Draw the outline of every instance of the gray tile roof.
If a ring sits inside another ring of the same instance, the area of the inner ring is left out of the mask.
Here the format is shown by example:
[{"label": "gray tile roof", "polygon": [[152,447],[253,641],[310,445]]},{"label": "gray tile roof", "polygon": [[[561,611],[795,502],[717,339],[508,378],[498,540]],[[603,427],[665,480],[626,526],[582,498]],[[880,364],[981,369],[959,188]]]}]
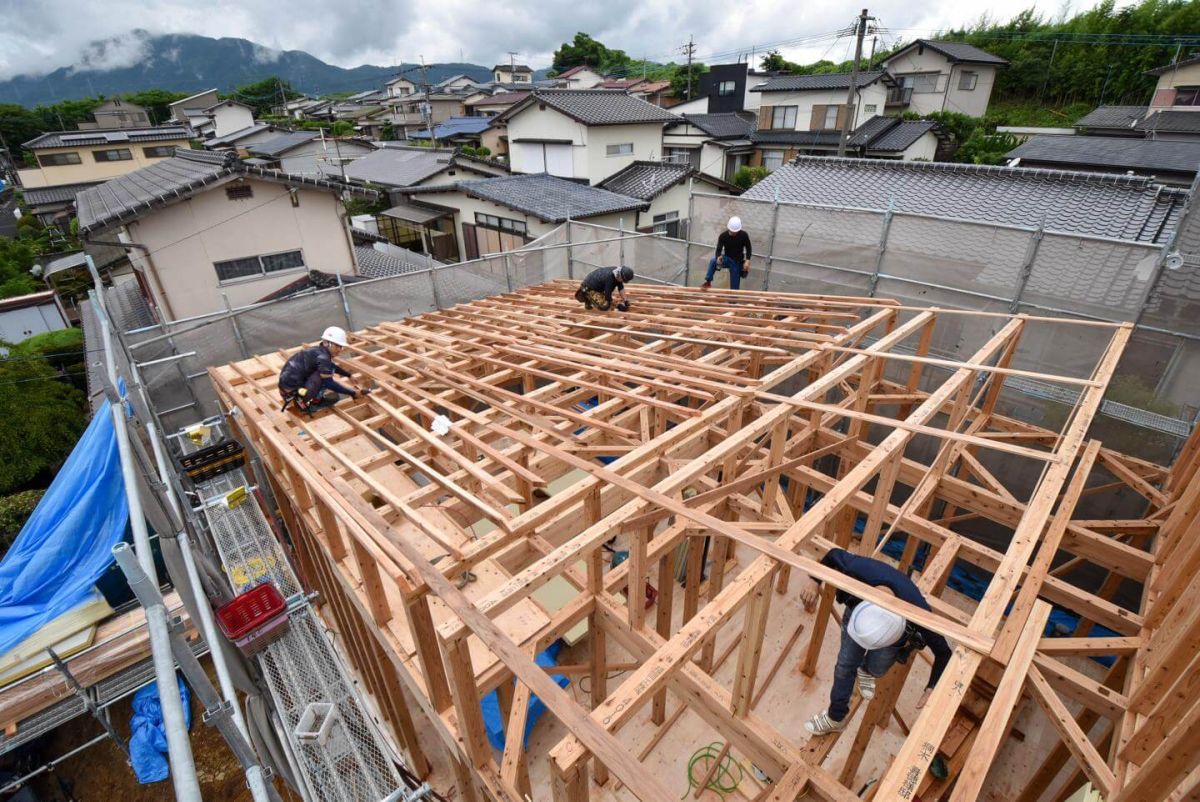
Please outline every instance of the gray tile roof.
[{"label": "gray tile roof", "polygon": [[271,124],[263,122],[256,122],[250,126],[235,131],[222,136],[213,137],[204,141],[204,145],[209,148],[222,146],[234,143],[248,136],[269,130],[280,130]]},{"label": "gray tile roof", "polygon": [[882,116],[878,115],[870,118],[852,132],[847,144],[853,147],[865,147],[874,139],[884,134],[897,125],[901,121],[896,118]]},{"label": "gray tile roof", "polygon": [[937,123],[930,120],[901,120],[870,138],[866,145],[868,151],[885,152],[902,152],[917,142],[921,137],[937,128]]},{"label": "gray tile roof", "polygon": [[350,180],[373,183],[391,187],[407,187],[417,184],[451,165],[454,154],[453,149],[444,148],[434,149],[428,148],[391,146],[377,150],[351,162],[345,166],[345,175]]},{"label": "gray tile roof", "polygon": [[112,144],[187,139],[189,135],[186,127],[177,125],[154,127],[118,129],[96,129],[85,131],[65,131],[47,132],[22,144],[24,148],[33,149]]},{"label": "gray tile roof", "polygon": [[438,192],[456,189],[464,192],[470,196],[493,202],[552,223],[638,209],[647,209],[650,204],[639,199],[542,173],[538,174],[516,175],[461,182],[446,187],[419,188],[411,192]]},{"label": "gray tile roof", "polygon": [[1194,175],[1200,167],[1200,142],[1168,141],[1121,137],[1087,136],[1034,136],[1007,154],[1011,158],[1071,169],[1097,168],[1131,170],[1143,173],[1168,173]]},{"label": "gray tile roof", "polygon": [[949,41],[918,39],[911,47],[922,45],[941,53],[952,61],[1000,65],[1007,65],[1008,61],[967,43]]},{"label": "gray tile roof", "polygon": [[[845,90],[849,90],[851,73],[831,73],[829,74],[801,75],[782,75],[774,77],[764,83],[750,89],[751,92]],[[879,80],[887,73],[883,71],[859,72],[856,86],[862,88]]]},{"label": "gray tile roof", "polygon": [[1130,129],[1149,111],[1147,106],[1114,105],[1098,107],[1082,117],[1073,124],[1075,128],[1109,128]]},{"label": "gray tile roof", "polygon": [[647,161],[636,161],[598,184],[600,188],[620,194],[648,201],[656,197],[668,189],[685,180],[692,172],[690,165]]},{"label": "gray tile roof", "polygon": [[602,90],[598,89],[578,90],[542,90],[538,89],[523,102],[505,112],[502,117],[510,116],[533,102],[543,103],[586,125],[601,125],[674,122],[679,119],[677,115],[621,90]]},{"label": "gray tile roof", "polygon": [[715,139],[745,139],[756,129],[755,121],[740,114],[739,113],[684,114],[682,119],[668,125],[668,129],[688,124],[693,125]]},{"label": "gray tile roof", "polygon": [[1200,63],[1200,54],[1193,57],[1179,61],[1173,64],[1169,64],[1161,67],[1146,71],[1145,75],[1160,76],[1180,67],[1189,66],[1195,64]]},{"label": "gray tile roof", "polygon": [[402,256],[383,252],[368,246],[358,245],[355,249],[358,266],[358,275],[369,278],[381,278],[426,270],[441,264],[438,260],[423,254],[407,251]]},{"label": "gray tile roof", "polygon": [[1148,132],[1180,133],[1195,134],[1200,133],[1200,113],[1186,111],[1165,110],[1159,111],[1140,121],[1135,126],[1137,130]]},{"label": "gray tile roof", "polygon": [[249,152],[260,156],[273,157],[281,155],[287,151],[306,143],[319,136],[317,131],[298,131],[285,134],[254,145],[248,148]]},{"label": "gray tile roof", "polygon": [[883,210],[891,205],[898,211],[1011,225],[1036,226],[1044,219],[1047,230],[1149,242],[1171,236],[1188,193],[1182,190],[1164,189],[1143,178],[1002,167],[885,160],[802,157],[778,169],[745,193],[744,198],[771,201],[777,189],[782,202]]},{"label": "gray tile roof", "polygon": [[22,189],[25,203],[29,206],[37,206],[58,203],[74,202],[76,195],[81,191],[103,182],[85,182],[81,183],[69,184],[48,187]]},{"label": "gray tile roof", "polygon": [[303,176],[291,175],[248,165],[240,160],[231,152],[214,152],[177,148],[174,157],[161,159],[147,167],[131,172],[84,190],[75,197],[81,233],[89,233],[134,218],[147,210],[189,197],[201,188],[237,174],[249,175],[268,181],[353,192],[377,199],[380,193],[334,182]]}]

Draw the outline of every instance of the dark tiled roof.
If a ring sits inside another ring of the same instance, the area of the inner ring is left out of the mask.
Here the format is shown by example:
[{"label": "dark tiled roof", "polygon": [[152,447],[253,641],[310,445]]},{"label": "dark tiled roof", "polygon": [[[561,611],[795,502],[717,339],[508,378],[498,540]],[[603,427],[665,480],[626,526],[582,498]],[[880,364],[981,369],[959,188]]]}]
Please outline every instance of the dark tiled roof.
[{"label": "dark tiled roof", "polygon": [[1144,173],[1170,173],[1195,174],[1200,167],[1200,142],[1187,142],[1118,137],[1086,136],[1033,136],[1006,155],[1011,158],[1074,169],[1095,168],[1135,170]]},{"label": "dark tiled roof", "polygon": [[252,145],[248,150],[256,155],[270,157],[279,156],[287,151],[306,143],[319,136],[318,132],[312,131],[298,131],[289,133]]},{"label": "dark tiled roof", "polygon": [[756,128],[754,120],[740,114],[730,113],[694,114],[685,114],[682,119],[666,126],[672,128],[690,124],[716,139],[743,139],[748,137]]},{"label": "dark tiled roof", "polygon": [[901,120],[874,136],[867,142],[866,146],[869,151],[886,152],[902,152],[917,142],[921,137],[937,128],[937,123],[930,120]]},{"label": "dark tiled roof", "polygon": [[837,146],[840,138],[840,132],[836,130],[806,131],[780,130],[764,130],[753,132],[750,137],[751,141],[757,145],[798,146]]},{"label": "dark tiled roof", "polygon": [[309,270],[306,275],[258,299],[255,303],[260,303],[278,300],[296,295],[334,288],[342,285],[356,283],[367,279],[363,277],[352,275],[342,274],[339,281],[339,275],[316,270]]},{"label": "dark tiled roof", "polygon": [[910,45],[889,58],[893,58],[909,49],[922,45],[938,52],[955,62],[964,62],[990,64],[998,66],[1007,65],[1008,61],[967,43],[947,41],[918,39]]},{"label": "dark tiled roof", "polygon": [[528,104],[540,102],[586,125],[601,125],[669,122],[677,120],[677,116],[642,99],[617,90],[588,89],[584,90],[536,90],[526,101],[511,108],[501,116],[512,115]]},{"label": "dark tiled roof", "polygon": [[491,106],[508,105],[510,106],[523,100],[529,96],[530,92],[521,92],[504,92],[489,96],[468,101],[464,105],[472,107],[477,106]]},{"label": "dark tiled roof", "polygon": [[265,131],[274,130],[279,130],[269,123],[256,122],[250,126],[235,131],[222,136],[213,137],[204,141],[204,145],[209,148],[232,144],[245,137]]},{"label": "dark tiled roof", "polygon": [[434,258],[406,250],[404,255],[396,255],[380,251],[368,246],[356,246],[355,251],[358,264],[358,275],[369,278],[381,278],[426,270],[441,264]]},{"label": "dark tiled roof", "polygon": [[600,188],[639,199],[649,201],[687,178],[692,172],[690,165],[648,161],[636,161],[598,184]]},{"label": "dark tiled roof", "polygon": [[417,184],[451,165],[454,154],[453,150],[415,147],[389,147],[380,149],[346,165],[345,174],[348,179],[395,187],[405,187]]},{"label": "dark tiled roof", "polygon": [[[803,75],[780,75],[772,78],[764,83],[750,89],[753,92],[829,90],[849,90],[851,73],[831,73],[829,74]],[[883,71],[859,72],[856,86],[862,88],[879,80],[887,73]]]},{"label": "dark tiled roof", "polygon": [[848,145],[852,147],[865,147],[874,139],[884,134],[901,122],[896,118],[881,116],[875,116],[870,118],[851,134],[848,140]]},{"label": "dark tiled roof", "polygon": [[1133,106],[1116,105],[1112,106],[1100,106],[1085,115],[1074,123],[1075,128],[1110,128],[1131,129],[1137,121],[1144,117],[1148,109],[1146,106]]},{"label": "dark tiled roof", "polygon": [[1048,230],[1147,242],[1170,236],[1188,193],[1182,190],[1164,189],[1143,178],[1002,167],[885,160],[799,157],[750,188],[743,197],[770,202],[778,190],[781,201],[809,204],[883,210],[891,206],[898,211],[1013,225],[1036,226],[1044,220]]},{"label": "dark tiled roof", "polygon": [[1146,75],[1159,76],[1168,73],[1180,67],[1188,66],[1200,63],[1200,55],[1182,60],[1172,64],[1146,71]]},{"label": "dark tiled roof", "polygon": [[48,204],[74,202],[76,195],[83,190],[104,182],[85,182],[81,183],[69,184],[48,187],[22,189],[25,203],[30,206],[39,206]]},{"label": "dark tiled roof", "polygon": [[648,208],[649,204],[639,199],[542,173],[537,174],[506,176],[480,180],[464,181],[446,187],[432,188],[419,188],[413,192],[436,192],[457,189],[471,196],[496,203],[552,223],[563,222],[569,218],[579,219],[617,212]]},{"label": "dark tiled roof", "polygon": [[1195,134],[1200,133],[1200,113],[1184,111],[1164,110],[1155,113],[1137,123],[1136,130],[1147,132],[1182,133]]},{"label": "dark tiled roof", "polygon": [[76,196],[76,201],[80,230],[84,233],[101,229],[136,217],[147,210],[189,197],[201,188],[236,174],[253,176],[263,180],[352,192],[375,198],[379,193],[338,183],[302,176],[290,175],[247,165],[231,153],[203,151],[177,148],[174,157],[161,159],[147,167],[126,174],[84,190]]},{"label": "dark tiled roof", "polygon": [[177,125],[142,128],[114,129],[96,129],[85,131],[64,131],[48,132],[23,143],[23,147],[30,149],[116,144],[132,142],[147,142],[188,139],[188,132],[185,127]]},{"label": "dark tiled roof", "polygon": [[509,65],[505,64],[493,66],[492,71],[499,71],[526,72],[532,72],[532,69],[526,65],[520,64]]}]

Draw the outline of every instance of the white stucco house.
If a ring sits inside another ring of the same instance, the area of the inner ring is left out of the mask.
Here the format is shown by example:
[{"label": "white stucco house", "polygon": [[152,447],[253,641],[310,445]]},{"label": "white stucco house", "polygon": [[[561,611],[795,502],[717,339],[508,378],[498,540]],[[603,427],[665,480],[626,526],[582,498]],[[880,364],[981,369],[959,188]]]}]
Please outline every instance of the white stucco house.
[{"label": "white stucco house", "polygon": [[648,202],[650,208],[633,212],[633,227],[642,232],[653,232],[676,238],[686,238],[689,221],[689,186],[696,191],[711,194],[737,195],[741,192],[739,188],[717,177],[702,172],[685,163],[639,161],[630,165],[601,183],[599,188]]},{"label": "white stucco house", "polygon": [[662,160],[664,126],[679,119],[676,115],[621,90],[554,90],[537,90],[494,119],[507,126],[510,168],[515,173],[548,174],[565,178],[580,179],[595,185],[637,160]]},{"label": "white stucco house", "polygon": [[881,62],[882,67],[895,77],[895,86],[889,91],[886,102],[889,112],[911,111],[921,115],[944,111],[960,113],[979,118],[986,113],[997,73],[1008,64],[1006,60],[968,44],[957,42],[919,39]]},{"label": "white stucco house", "polygon": [[586,65],[580,65],[564,71],[555,76],[553,80],[559,83],[562,88],[577,89],[590,89],[605,81],[605,77]]},{"label": "white stucco house", "polygon": [[315,270],[328,274],[354,274],[358,263],[341,196],[345,191],[378,199],[376,192],[309,177],[291,175],[248,165],[233,154],[179,149],[174,157],[83,191],[77,197],[80,235],[87,241],[124,242],[142,290],[161,318],[168,321],[223,310],[227,302],[234,307],[257,301]]},{"label": "white stucco house", "polygon": [[739,168],[749,164],[754,152],[754,144],[751,139],[757,125],[755,114],[746,112],[712,113],[685,114],[678,120],[667,125],[663,137],[664,161],[687,164],[697,171],[731,181]]}]

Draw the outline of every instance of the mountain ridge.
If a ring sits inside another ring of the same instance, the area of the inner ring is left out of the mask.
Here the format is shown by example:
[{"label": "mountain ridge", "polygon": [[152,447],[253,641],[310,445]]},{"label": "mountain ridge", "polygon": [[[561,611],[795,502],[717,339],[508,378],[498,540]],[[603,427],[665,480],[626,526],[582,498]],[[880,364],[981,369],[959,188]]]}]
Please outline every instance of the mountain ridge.
[{"label": "mountain ridge", "polygon": [[[44,75],[18,75],[0,82],[0,103],[15,103],[26,106],[104,95],[108,97],[155,88],[192,92],[215,88],[224,92],[275,75],[289,82],[294,90],[312,94],[364,91],[383,87],[385,82],[402,70],[415,80],[420,79],[421,65],[409,64],[387,66],[365,65],[345,69],[322,61],[303,50],[277,51],[246,39],[229,37],[215,38],[190,34],[153,35],[137,29],[127,35],[93,43],[82,56],[79,64],[63,67]],[[476,80],[491,80],[491,68],[474,63],[454,62],[426,66],[427,81],[432,84],[458,74],[465,74]]]}]

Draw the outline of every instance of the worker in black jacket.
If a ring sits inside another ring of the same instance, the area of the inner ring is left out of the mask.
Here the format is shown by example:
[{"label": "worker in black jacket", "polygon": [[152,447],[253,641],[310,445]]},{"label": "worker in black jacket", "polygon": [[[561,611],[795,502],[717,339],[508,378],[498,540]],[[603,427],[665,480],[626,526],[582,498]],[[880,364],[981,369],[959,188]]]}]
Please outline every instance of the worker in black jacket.
[{"label": "worker in black jacket", "polygon": [[[903,617],[838,589],[835,599],[845,605],[840,649],[836,664],[828,711],[817,714],[805,724],[805,730],[814,735],[823,735],[844,729],[848,720],[850,698],[857,679],[861,696],[868,701],[874,697],[876,679],[883,676],[896,662],[906,662],[912,652],[927,647],[933,651],[934,660],[927,686],[917,705],[921,709],[949,662],[952,649],[941,635],[906,621]],[[822,558],[821,563],[866,584],[886,589],[899,599],[926,610],[931,609],[924,596],[912,580],[888,563],[833,548]]]},{"label": "worker in black jacket", "polygon": [[710,289],[717,270],[724,269],[729,273],[730,290],[740,289],[740,280],[748,275],[753,251],[749,235],[743,230],[741,218],[733,215],[728,222],[726,231],[722,232],[718,238],[714,256],[710,261],[704,282],[700,289]]},{"label": "worker in black jacket", "polygon": [[634,271],[629,266],[618,266],[616,267],[601,267],[590,272],[583,280],[575,295],[576,300],[584,304],[586,309],[597,309],[608,312],[613,306],[613,295],[615,291],[619,300],[616,308],[620,311],[628,311],[629,305],[623,286],[634,278]]},{"label": "worker in black jacket", "polygon": [[320,343],[316,346],[298,351],[287,360],[280,373],[278,383],[284,409],[293,403],[302,411],[311,413],[319,409],[331,406],[343,395],[354,397],[368,394],[369,390],[346,386],[334,379],[335,375],[350,377],[351,373],[334,362],[333,358],[348,345],[346,332],[339,327],[332,326],[325,329]]}]

